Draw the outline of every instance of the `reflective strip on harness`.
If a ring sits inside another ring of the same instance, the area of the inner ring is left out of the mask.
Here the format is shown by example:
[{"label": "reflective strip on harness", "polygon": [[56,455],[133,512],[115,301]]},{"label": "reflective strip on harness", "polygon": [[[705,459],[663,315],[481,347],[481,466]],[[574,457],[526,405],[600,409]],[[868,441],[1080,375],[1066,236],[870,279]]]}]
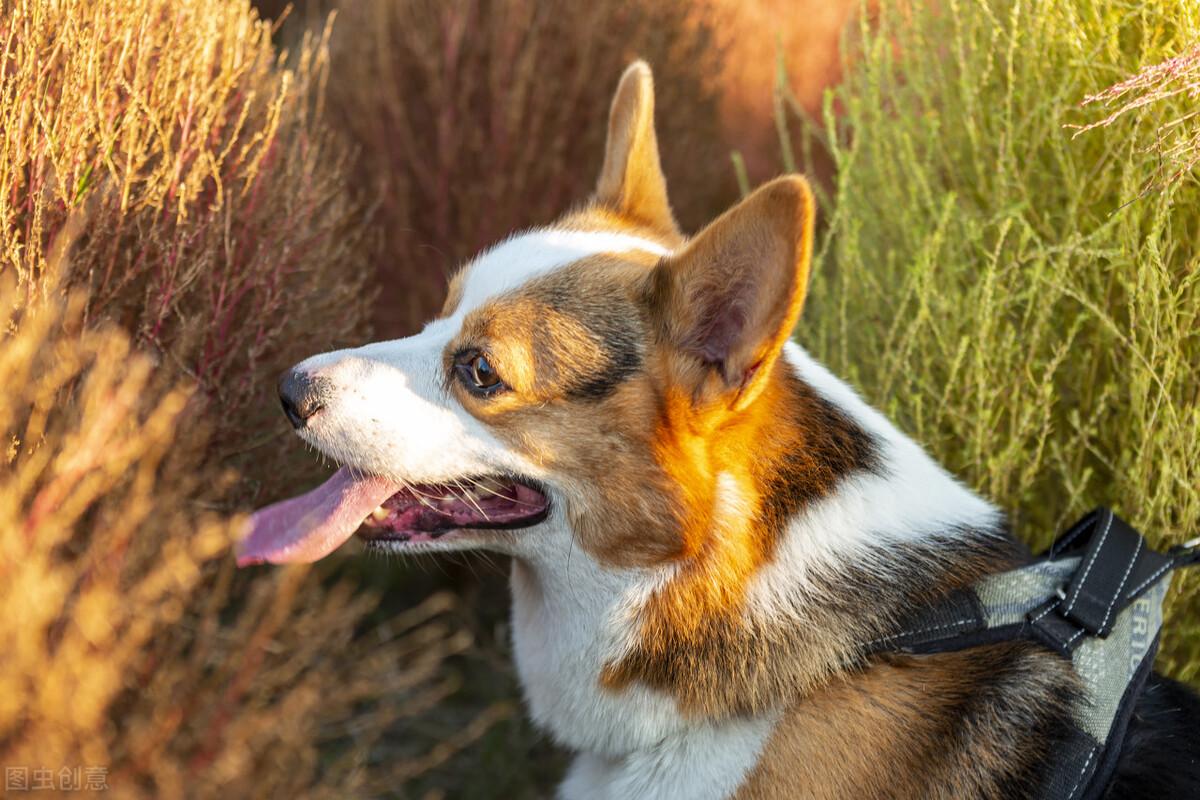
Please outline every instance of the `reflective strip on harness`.
[{"label": "reflective strip on harness", "polygon": [[1071,661],[1084,689],[1072,712],[1076,734],[1058,749],[1042,796],[1056,800],[1077,800],[1099,797],[1107,787],[1134,703],[1151,671],[1162,621],[1162,607],[1173,569],[1198,562],[1200,553],[1179,548],[1166,555],[1150,549],[1137,531],[1107,509],[1097,509],[1074,525],[1039,559],[1014,571],[988,576],[969,589],[953,592],[936,606],[920,611],[895,634],[867,643],[869,652],[937,653],[1023,638],[1038,641]]}]

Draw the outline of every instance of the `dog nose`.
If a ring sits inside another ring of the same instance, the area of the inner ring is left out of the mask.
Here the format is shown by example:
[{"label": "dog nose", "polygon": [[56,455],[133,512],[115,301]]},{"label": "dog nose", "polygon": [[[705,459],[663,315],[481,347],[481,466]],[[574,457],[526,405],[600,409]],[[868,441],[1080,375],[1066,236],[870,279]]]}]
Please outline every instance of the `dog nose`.
[{"label": "dog nose", "polygon": [[304,371],[293,368],[283,373],[278,383],[278,392],[284,412],[295,429],[302,429],[312,417],[323,408],[323,399],[321,393],[321,381]]}]

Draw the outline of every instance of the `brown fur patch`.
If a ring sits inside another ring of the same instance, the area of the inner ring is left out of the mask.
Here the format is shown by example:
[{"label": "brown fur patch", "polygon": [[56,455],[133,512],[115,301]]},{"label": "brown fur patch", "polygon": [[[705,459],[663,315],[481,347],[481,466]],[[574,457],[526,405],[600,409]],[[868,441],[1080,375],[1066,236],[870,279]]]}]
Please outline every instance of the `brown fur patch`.
[{"label": "brown fur patch", "polygon": [[496,399],[471,403],[481,418],[502,425],[501,415],[522,407],[569,399],[597,399],[610,394],[642,364],[646,340],[644,312],[634,298],[635,289],[656,259],[649,253],[630,252],[622,255],[589,257],[540,277],[469,312],[457,336],[447,348],[447,357],[464,348],[484,349],[512,391]]},{"label": "brown fur patch", "polygon": [[634,218],[626,216],[603,204],[594,202],[567,213],[557,221],[556,226],[566,230],[576,230],[593,232],[616,233],[639,237],[658,244],[669,250],[677,248],[685,241],[685,237],[677,230],[669,230],[648,226]]},{"label": "brown fur patch", "polygon": [[882,659],[861,672],[848,672],[794,704],[778,725],[758,763],[737,796],[737,800],[764,800],[780,798],[907,800],[1026,797],[1039,774],[1039,766],[1053,746],[1077,685],[1066,662],[1031,643],[1011,643],[939,655]]},{"label": "brown fur patch", "polygon": [[724,573],[720,567],[730,561],[707,562],[707,553],[692,562],[650,600],[642,614],[638,639],[631,651],[601,673],[606,686],[616,689],[638,681],[674,696],[685,713],[712,718],[767,712],[788,705],[816,690],[837,674],[861,666],[866,655],[864,643],[899,631],[905,609],[920,608],[978,580],[983,575],[1011,567],[1017,558],[1015,544],[990,532],[963,530],[941,536],[929,535],[925,544],[876,553],[889,560],[887,571],[850,564],[835,568],[814,565],[804,584],[775,599],[771,609],[755,608],[744,602],[748,575]]},{"label": "brown fur patch", "polygon": [[604,684],[614,689],[636,681],[673,693],[687,711],[718,715],[764,707],[779,699],[779,693],[800,690],[850,657],[855,629],[847,614],[815,604],[811,625],[793,629],[789,620],[761,621],[746,612],[745,591],[754,574],[772,558],[787,520],[807,504],[830,494],[845,476],[875,468],[874,446],[869,436],[801,381],[787,365],[777,363],[756,404],[741,414],[711,426],[694,418],[694,409],[687,398],[668,399],[655,444],[656,458],[677,494],[671,525],[642,531],[638,542],[611,536],[597,556],[608,563],[626,563],[630,552],[645,550],[648,536],[666,537],[647,552],[677,551],[681,560],[672,579],[652,596],[643,610],[635,649],[603,671]]},{"label": "brown fur patch", "polygon": [[[619,662],[607,665],[601,679],[614,690],[637,680],[673,693],[687,711],[716,715],[768,707],[782,692],[799,690],[851,658],[853,626],[831,616],[800,630],[773,631],[747,614],[745,593],[750,580],[772,557],[786,521],[806,505],[830,494],[846,476],[875,467],[874,447],[869,436],[778,359],[804,300],[813,221],[812,199],[802,179],[782,179],[767,186],[722,217],[655,270],[646,295],[659,338],[649,366],[659,398],[651,451],[667,480],[666,525],[639,525],[636,539],[612,533],[611,508],[605,521],[611,531],[597,555],[603,562],[630,564],[630,555],[678,552],[677,572],[644,604],[636,644]],[[789,666],[767,675],[779,658],[789,658]]]}]

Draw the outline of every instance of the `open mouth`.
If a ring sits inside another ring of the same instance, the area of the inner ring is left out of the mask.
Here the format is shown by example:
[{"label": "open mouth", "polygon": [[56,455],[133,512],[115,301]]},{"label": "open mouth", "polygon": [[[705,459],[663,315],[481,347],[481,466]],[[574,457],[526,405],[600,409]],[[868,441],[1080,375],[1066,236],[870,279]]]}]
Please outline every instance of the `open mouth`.
[{"label": "open mouth", "polygon": [[361,475],[343,466],[323,484],[305,494],[268,506],[253,514],[238,548],[239,566],[263,563],[308,563],[321,559],[343,544],[366,523],[362,536],[372,546],[394,548],[399,543],[431,543],[453,533],[479,529],[518,528],[534,525],[546,518],[549,504],[545,493],[530,481],[498,476],[474,478],[452,484],[407,485],[379,476]]},{"label": "open mouth", "polygon": [[364,527],[358,531],[358,536],[369,543],[388,542],[425,542],[435,540],[450,532],[471,529],[510,529],[528,527],[544,520],[548,511],[548,503],[543,492],[528,483],[507,478],[487,477],[471,479],[457,484],[425,484],[407,487],[388,498],[363,520]]}]

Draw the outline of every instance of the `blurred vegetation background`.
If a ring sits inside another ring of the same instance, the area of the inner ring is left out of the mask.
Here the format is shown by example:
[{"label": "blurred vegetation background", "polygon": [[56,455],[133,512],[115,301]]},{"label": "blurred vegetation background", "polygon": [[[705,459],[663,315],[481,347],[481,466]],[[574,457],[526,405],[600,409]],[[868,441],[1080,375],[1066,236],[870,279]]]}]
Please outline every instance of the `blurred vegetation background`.
[{"label": "blurred vegetation background", "polygon": [[[235,571],[228,547],[240,513],[313,484],[326,470],[287,432],[272,395],[276,373],[309,353],[415,330],[440,302],[447,274],[465,257],[515,229],[546,221],[589,192],[600,163],[609,96],[625,63],[644,56],[656,71],[659,134],[673,198],[685,227],[695,229],[735,200],[740,189],[788,169],[814,173],[822,184],[822,247],[799,340],[974,486],[1009,510],[1018,533],[1040,546],[1067,520],[1099,502],[1112,505],[1163,545],[1200,531],[1200,302],[1196,254],[1200,12],[1189,2],[990,0],[921,4],[895,0],[614,0],[553,4],[522,0],[307,0],[294,8],[264,0],[12,0],[0,4],[0,426],[0,614],[0,764],[105,766],[116,796],[544,797],[552,791],[565,759],[523,719],[508,650],[506,564],[480,559],[410,563],[364,559],[349,548],[314,568]],[[1200,685],[1200,581],[1178,576],[1160,667]]]},{"label": "blurred vegetation background", "polygon": [[[1200,90],[1200,6],[1185,2],[988,0],[980,3],[946,3],[941,10],[885,4],[846,39],[852,68],[827,99],[821,125],[794,114],[793,121],[817,134],[836,164],[820,266],[798,338],[966,481],[1007,510],[1017,533],[1040,549],[1068,523],[1095,505],[1110,505],[1162,547],[1200,535],[1200,196],[1194,173]],[[1168,603],[1160,667],[1185,680],[1200,680],[1200,574],[1180,574]]]}]

